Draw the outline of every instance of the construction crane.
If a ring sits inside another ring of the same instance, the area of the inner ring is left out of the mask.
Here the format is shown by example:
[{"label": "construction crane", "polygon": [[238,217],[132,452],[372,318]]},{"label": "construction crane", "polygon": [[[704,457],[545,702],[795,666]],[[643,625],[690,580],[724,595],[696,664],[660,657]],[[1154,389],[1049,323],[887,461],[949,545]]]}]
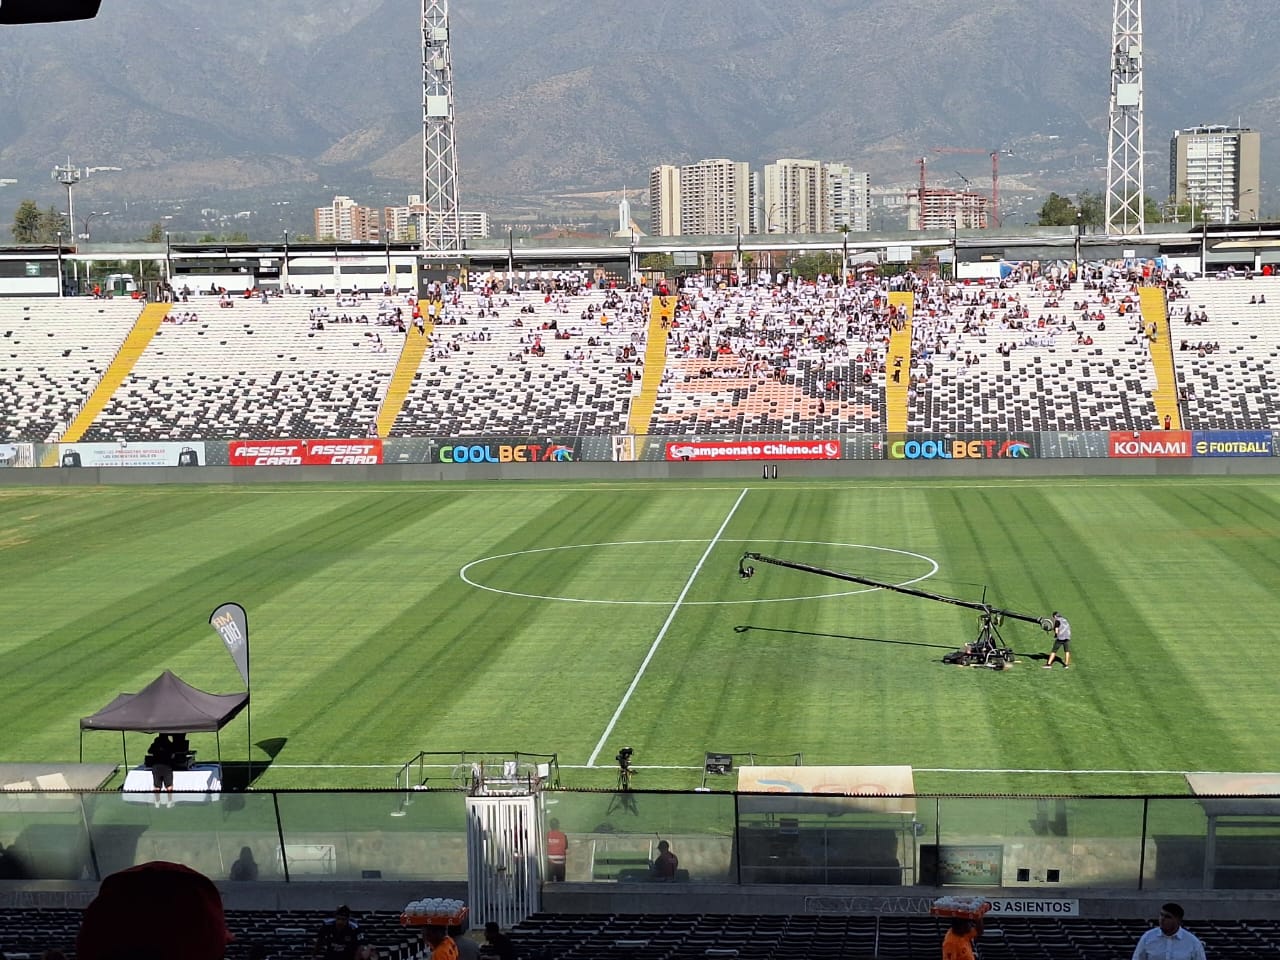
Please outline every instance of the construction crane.
[{"label": "construction crane", "polygon": [[943,146],[933,148],[933,152],[938,154],[989,155],[992,163],[991,221],[996,227],[1000,226],[999,209],[999,159],[1002,154],[1009,155],[1007,151],[1000,149],[967,148]]}]

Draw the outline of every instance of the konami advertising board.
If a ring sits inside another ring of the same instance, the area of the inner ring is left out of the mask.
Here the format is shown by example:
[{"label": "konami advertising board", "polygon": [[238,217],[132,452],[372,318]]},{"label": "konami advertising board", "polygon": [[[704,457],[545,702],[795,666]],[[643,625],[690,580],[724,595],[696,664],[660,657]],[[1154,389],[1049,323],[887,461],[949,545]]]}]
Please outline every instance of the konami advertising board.
[{"label": "konami advertising board", "polygon": [[382,440],[378,438],[364,439],[304,439],[249,441],[231,441],[228,451],[229,463],[237,467],[260,466],[317,466],[382,464]]},{"label": "konami advertising board", "polygon": [[737,442],[671,442],[666,445],[665,457],[667,461],[767,460],[841,460],[841,442],[832,440],[818,441],[784,441]]},{"label": "konami advertising board", "polygon": [[1153,431],[1113,432],[1109,433],[1108,454],[1111,458],[1188,458],[1192,456],[1192,431],[1172,430]]}]

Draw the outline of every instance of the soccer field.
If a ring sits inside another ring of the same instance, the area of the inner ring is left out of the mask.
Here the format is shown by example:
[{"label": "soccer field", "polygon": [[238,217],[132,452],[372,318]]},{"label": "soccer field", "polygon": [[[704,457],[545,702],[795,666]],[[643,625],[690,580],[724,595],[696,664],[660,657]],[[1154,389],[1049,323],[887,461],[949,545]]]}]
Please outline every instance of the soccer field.
[{"label": "soccer field", "polygon": [[[612,786],[618,748],[635,748],[636,788],[688,788],[700,782],[703,751],[803,756],[806,764],[911,764],[919,793],[1185,793],[1181,771],[1272,771],[1280,608],[1280,480],[1211,479],[324,485],[0,490],[0,651],[5,761],[76,760],[80,719],[167,669],[214,693],[242,690],[241,679],[206,618],[224,600],[245,605],[251,630],[252,724],[255,763],[266,766],[257,787],[395,786],[395,768],[420,751],[510,750],[558,754],[565,785]],[[1008,621],[1001,630],[1019,659],[1005,672],[943,665],[941,657],[977,635],[973,610],[766,565],[742,582],[736,564],[749,550],[974,601],[1040,616],[1060,609],[1073,623],[1072,669],[1041,670],[1051,639],[1034,625]],[[245,760],[248,734],[244,713],[221,733],[223,760]],[[86,733],[85,761],[119,761],[117,734]],[[212,735],[193,736],[202,759],[214,754]],[[130,761],[141,759],[148,737],[129,738]]]}]

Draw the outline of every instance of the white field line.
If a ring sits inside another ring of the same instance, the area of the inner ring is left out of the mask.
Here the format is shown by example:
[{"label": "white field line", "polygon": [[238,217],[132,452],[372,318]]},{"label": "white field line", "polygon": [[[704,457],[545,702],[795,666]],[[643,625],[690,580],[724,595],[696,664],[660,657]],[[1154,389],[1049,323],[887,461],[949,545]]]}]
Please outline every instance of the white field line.
[{"label": "white field line", "polygon": [[639,667],[631,683],[587,761],[586,767],[593,767],[598,756],[608,739],[668,630],[673,622],[680,607],[709,556],[723,535],[736,511],[750,489],[744,487],[691,573],[656,637]]},{"label": "white field line", "polygon": [[[1097,769],[1003,768],[928,768],[914,767],[914,773],[997,774],[1032,775],[1038,774],[1107,775],[1177,775],[1219,773],[1252,773],[1268,775],[1280,775],[1278,771],[1225,771]],[[312,769],[400,769],[404,764],[381,764],[271,763],[271,769],[307,770]],[[632,769],[645,770],[698,771],[703,769],[702,765],[685,765],[635,764]],[[560,768],[577,770],[602,769],[591,763],[581,764],[559,764]],[[459,765],[455,763],[423,764],[423,768],[438,769],[451,769]]]}]

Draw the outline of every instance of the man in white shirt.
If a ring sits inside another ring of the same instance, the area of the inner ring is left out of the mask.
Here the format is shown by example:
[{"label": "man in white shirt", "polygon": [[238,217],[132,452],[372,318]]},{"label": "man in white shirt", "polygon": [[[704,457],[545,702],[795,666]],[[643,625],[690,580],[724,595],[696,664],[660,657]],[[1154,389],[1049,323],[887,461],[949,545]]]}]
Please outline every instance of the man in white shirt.
[{"label": "man in white shirt", "polygon": [[1158,925],[1141,936],[1135,949],[1132,960],[1206,960],[1203,944],[1194,934],[1182,927],[1184,912],[1179,904],[1170,902],[1161,907]]}]

